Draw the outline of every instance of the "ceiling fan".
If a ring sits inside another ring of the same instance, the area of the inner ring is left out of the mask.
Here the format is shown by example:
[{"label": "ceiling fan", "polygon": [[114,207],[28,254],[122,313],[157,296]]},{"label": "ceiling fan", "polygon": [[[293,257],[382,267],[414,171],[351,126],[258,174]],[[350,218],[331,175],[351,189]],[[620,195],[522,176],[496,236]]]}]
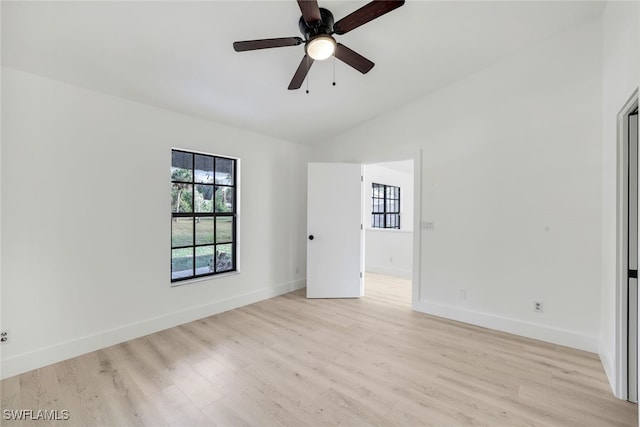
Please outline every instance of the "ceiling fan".
[{"label": "ceiling fan", "polygon": [[334,55],[338,59],[364,74],[373,69],[374,63],[335,40],[333,34],[342,35],[403,5],[406,1],[382,0],[374,0],[343,18],[335,22],[332,14],[329,10],[319,7],[317,0],[296,0],[303,15],[299,20],[299,28],[305,39],[298,37],[275,38],[244,41],[237,41],[233,43],[234,50],[239,52],[278,47],[295,46],[305,43],[305,54],[288,87],[289,90],[299,89],[302,85],[314,60],[324,60]]}]

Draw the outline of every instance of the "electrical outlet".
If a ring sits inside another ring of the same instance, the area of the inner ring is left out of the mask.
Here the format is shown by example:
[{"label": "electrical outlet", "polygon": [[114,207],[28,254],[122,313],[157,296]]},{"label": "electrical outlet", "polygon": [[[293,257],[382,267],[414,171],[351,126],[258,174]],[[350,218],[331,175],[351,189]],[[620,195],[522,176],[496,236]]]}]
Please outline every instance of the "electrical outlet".
[{"label": "electrical outlet", "polygon": [[7,330],[0,332],[0,343],[4,343],[8,342],[9,335]]},{"label": "electrical outlet", "polygon": [[537,312],[543,312],[543,302],[541,301],[534,301],[534,311]]}]

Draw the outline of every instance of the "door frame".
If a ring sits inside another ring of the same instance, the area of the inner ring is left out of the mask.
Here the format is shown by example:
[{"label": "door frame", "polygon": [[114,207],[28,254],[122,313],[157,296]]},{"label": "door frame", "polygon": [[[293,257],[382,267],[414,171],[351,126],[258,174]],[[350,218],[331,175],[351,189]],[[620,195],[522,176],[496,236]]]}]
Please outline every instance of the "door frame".
[{"label": "door frame", "polygon": [[[413,236],[412,251],[413,255],[412,266],[412,297],[411,306],[414,311],[420,302],[421,294],[420,266],[421,242],[422,235],[421,224],[422,200],[421,196],[422,174],[422,149],[414,149],[404,150],[393,147],[394,151],[386,153],[376,153],[373,155],[367,153],[365,158],[359,159],[362,165],[391,162],[413,160],[413,177],[414,181],[413,198]],[[363,225],[366,218],[366,213],[363,209]]]},{"label": "door frame", "polygon": [[617,305],[616,316],[616,380],[616,390],[613,390],[617,398],[628,400],[628,347],[627,343],[628,325],[628,197],[628,141],[629,137],[628,130],[628,117],[638,106],[638,89],[636,89],[617,115],[617,173],[618,177],[617,188],[617,208],[616,271],[616,301]]}]

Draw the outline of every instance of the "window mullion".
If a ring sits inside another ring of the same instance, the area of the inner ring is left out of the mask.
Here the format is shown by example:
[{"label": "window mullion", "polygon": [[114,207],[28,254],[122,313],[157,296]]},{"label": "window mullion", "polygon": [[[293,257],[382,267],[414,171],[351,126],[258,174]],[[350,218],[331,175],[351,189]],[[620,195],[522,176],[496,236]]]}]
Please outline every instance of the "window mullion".
[{"label": "window mullion", "polygon": [[192,225],[192,243],[193,247],[192,270],[192,275],[195,276],[196,274],[197,255],[196,248],[196,232],[195,201],[195,158],[194,154],[191,154],[192,160],[191,179],[192,177],[191,188],[191,193],[192,199],[191,203]]}]

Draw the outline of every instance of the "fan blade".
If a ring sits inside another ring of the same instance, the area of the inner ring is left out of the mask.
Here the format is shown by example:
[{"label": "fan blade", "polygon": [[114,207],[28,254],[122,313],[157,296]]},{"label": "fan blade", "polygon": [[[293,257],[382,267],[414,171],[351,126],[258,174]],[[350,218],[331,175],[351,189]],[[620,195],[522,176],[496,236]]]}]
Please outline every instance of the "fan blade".
[{"label": "fan blade", "polygon": [[288,89],[290,90],[299,89],[304,81],[307,75],[310,68],[314,61],[312,58],[305,54],[301,62],[290,83]]},{"label": "fan blade", "polygon": [[292,46],[300,45],[304,40],[299,37],[287,37],[285,38],[279,38],[265,39],[245,41],[237,41],[233,43],[234,51],[239,52],[248,51],[261,49],[281,47]]},{"label": "fan blade", "polygon": [[360,72],[365,74],[372,69],[375,64],[366,58],[345,46],[340,43],[337,43],[335,53],[335,57]]},{"label": "fan blade", "polygon": [[320,10],[318,4],[316,0],[297,0],[299,6],[302,13],[303,18],[305,22],[310,23],[316,22],[321,20],[321,15]]},{"label": "fan blade", "polygon": [[334,25],[334,33],[341,35],[346,33],[391,11],[403,5],[406,1],[402,0],[398,1],[392,0],[374,0],[369,3],[336,22]]}]

